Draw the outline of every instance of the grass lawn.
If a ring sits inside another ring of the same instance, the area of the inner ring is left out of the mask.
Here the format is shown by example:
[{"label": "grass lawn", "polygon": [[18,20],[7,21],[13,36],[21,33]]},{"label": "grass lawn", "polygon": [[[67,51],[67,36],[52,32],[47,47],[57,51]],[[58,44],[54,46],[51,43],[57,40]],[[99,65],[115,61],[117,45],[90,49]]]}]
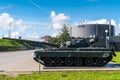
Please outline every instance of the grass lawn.
[{"label": "grass lawn", "polygon": [[120,65],[120,52],[116,52],[116,56],[117,55],[115,58],[114,56],[112,61],[116,63],[119,63]]},{"label": "grass lawn", "polygon": [[13,40],[1,39],[0,40],[0,46],[17,46],[17,47],[22,45],[17,42]]},{"label": "grass lawn", "polygon": [[118,75],[120,75],[120,71],[105,71],[107,72],[103,71],[91,71],[93,72],[87,71],[83,72],[82,70],[82,72],[74,71],[72,72],[42,72],[39,74],[36,73],[28,75],[20,75],[16,77],[11,77],[11,78],[4,75],[2,75],[0,76],[0,80],[120,80],[120,76]]},{"label": "grass lawn", "polygon": [[21,46],[23,45],[13,40],[1,39],[0,40],[0,51],[4,51],[13,50],[23,50],[23,48]]}]

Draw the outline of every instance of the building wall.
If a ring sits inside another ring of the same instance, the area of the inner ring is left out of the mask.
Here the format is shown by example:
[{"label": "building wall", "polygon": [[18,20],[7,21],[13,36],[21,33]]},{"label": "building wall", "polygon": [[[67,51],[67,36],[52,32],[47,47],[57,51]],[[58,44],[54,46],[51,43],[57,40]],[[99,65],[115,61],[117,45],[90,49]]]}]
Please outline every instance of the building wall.
[{"label": "building wall", "polygon": [[84,25],[80,25],[72,26],[70,30],[70,35],[73,37],[95,37],[96,36],[100,38],[104,38],[106,35],[105,30],[108,30],[108,34],[107,35],[111,36],[115,36],[114,27],[113,25],[105,24],[82,24]]}]

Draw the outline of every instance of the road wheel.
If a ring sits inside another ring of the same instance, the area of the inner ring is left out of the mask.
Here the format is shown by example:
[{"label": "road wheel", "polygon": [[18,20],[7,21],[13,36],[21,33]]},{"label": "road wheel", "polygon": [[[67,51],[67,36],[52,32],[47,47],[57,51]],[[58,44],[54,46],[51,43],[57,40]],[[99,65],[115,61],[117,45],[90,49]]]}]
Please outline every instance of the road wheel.
[{"label": "road wheel", "polygon": [[87,66],[91,66],[95,63],[94,62],[92,58],[86,58],[85,61],[85,65]]},{"label": "road wheel", "polygon": [[52,59],[50,58],[45,58],[44,61],[45,65],[48,66],[52,66]]},{"label": "road wheel", "polygon": [[81,58],[75,58],[74,61],[74,65],[79,66],[81,66],[83,62]]},{"label": "road wheel", "polygon": [[97,58],[96,61],[96,66],[98,66],[99,67],[104,66],[104,59],[102,58]]},{"label": "road wheel", "polygon": [[61,66],[63,61],[62,60],[61,58],[55,58],[54,61],[55,66]]},{"label": "road wheel", "polygon": [[73,59],[71,58],[66,58],[65,61],[65,65],[70,66],[72,66],[73,62]]}]

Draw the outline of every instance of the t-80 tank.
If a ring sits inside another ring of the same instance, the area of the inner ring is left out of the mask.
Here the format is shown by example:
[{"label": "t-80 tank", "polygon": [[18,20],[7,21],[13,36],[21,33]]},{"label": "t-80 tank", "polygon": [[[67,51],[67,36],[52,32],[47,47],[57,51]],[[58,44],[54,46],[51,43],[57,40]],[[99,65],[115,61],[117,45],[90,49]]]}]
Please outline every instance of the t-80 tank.
[{"label": "t-80 tank", "polygon": [[[56,48],[48,49],[44,49],[36,50],[34,53],[34,59],[35,59],[39,62],[46,66],[99,66],[99,67],[103,66],[112,60],[113,56],[116,56],[113,49],[102,47],[88,47],[86,46],[90,44],[87,44],[88,40],[87,42],[87,39],[85,44],[85,40],[82,41],[82,40],[77,43],[77,44],[75,42],[74,45],[72,44],[73,45],[72,47],[70,42],[67,42],[67,46],[70,46],[68,47]],[[81,46],[83,47],[79,47],[78,48],[78,43],[83,43],[81,44],[79,44],[79,46],[83,45]],[[75,45],[77,45],[77,46],[76,48]],[[84,45],[83,42],[84,41]]]}]

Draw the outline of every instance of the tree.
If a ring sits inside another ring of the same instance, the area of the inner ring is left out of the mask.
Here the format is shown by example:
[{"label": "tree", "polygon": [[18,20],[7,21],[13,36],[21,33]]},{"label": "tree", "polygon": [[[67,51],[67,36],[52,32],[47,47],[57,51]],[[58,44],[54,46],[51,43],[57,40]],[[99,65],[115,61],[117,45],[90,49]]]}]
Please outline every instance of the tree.
[{"label": "tree", "polygon": [[58,45],[60,44],[60,40],[59,37],[53,37],[50,39],[50,43],[52,43]]},{"label": "tree", "polygon": [[60,34],[58,37],[52,37],[50,41],[50,43],[56,44],[60,44],[70,40],[70,37],[68,27],[64,24]]},{"label": "tree", "polygon": [[70,37],[68,27],[64,24],[62,29],[62,33],[60,35],[60,39],[62,43],[70,40]]}]

